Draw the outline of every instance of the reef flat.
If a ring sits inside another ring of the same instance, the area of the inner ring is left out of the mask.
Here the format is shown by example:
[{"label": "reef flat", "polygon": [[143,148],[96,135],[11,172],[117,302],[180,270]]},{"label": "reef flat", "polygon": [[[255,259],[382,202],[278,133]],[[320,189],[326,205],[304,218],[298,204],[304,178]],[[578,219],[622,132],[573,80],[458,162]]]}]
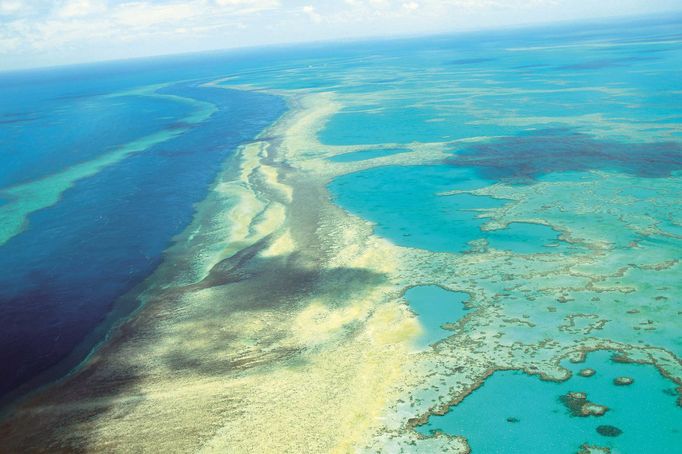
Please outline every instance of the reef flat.
[{"label": "reef flat", "polygon": [[[8,449],[111,451],[302,452],[663,452],[682,443],[682,372],[680,326],[682,223],[679,70],[682,49],[675,22],[621,29],[583,29],[584,35],[560,30],[550,38],[542,32],[410,41],[357,51],[344,49],[334,56],[306,56],[270,70],[228,74],[204,86],[273,94],[288,100],[289,112],[226,161],[207,198],[198,205],[192,224],[178,237],[157,269],[133,297],[143,302],[138,311],[109,334],[108,341],[70,377],[24,399],[0,425],[0,436]],[[643,50],[661,57],[641,58]],[[599,47],[585,36],[599,36]]]},{"label": "reef flat", "polygon": [[[358,444],[376,427],[387,402],[395,399],[394,388],[410,355],[410,340],[419,327],[387,279],[395,265],[388,242],[371,236],[370,225],[355,221],[329,201],[324,189],[325,177],[299,171],[291,165],[315,143],[311,131],[336,109],[324,94],[290,100],[298,106],[265,135],[276,139],[252,142],[241,149],[238,178],[219,179],[182,242],[182,260],[167,260],[151,278],[142,311],[112,334],[107,344],[72,378],[28,400],[1,429],[5,447],[104,450],[126,449],[215,450],[347,450]],[[46,431],[39,441],[20,429],[29,425]],[[236,216],[245,223],[224,222]],[[394,304],[382,304],[393,293]]]}]

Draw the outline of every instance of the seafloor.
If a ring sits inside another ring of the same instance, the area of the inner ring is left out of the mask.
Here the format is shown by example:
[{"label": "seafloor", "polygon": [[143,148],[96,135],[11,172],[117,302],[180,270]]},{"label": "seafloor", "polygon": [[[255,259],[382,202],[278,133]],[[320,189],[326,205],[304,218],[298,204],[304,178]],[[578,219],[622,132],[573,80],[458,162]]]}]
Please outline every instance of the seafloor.
[{"label": "seafloor", "polygon": [[[477,50],[483,59],[444,44],[353,57],[325,57],[297,63],[268,75],[237,75],[208,85],[267,91],[288,99],[290,111],[228,162],[191,223],[139,294],[144,303],[75,374],[25,399],[0,426],[3,450],[173,452],[638,452],[670,452],[682,444],[680,307],[682,231],[682,160],[679,68],[682,43],[670,26],[617,33],[613,30],[543,39],[496,37]],[[423,300],[450,305],[431,314]]]}]

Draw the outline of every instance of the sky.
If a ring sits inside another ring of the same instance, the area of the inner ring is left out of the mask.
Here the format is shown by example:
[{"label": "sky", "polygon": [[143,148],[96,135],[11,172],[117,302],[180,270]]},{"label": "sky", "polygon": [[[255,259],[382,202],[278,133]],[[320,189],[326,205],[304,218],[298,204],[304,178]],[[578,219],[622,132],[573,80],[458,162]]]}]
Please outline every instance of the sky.
[{"label": "sky", "polygon": [[251,46],[378,36],[396,36],[465,31],[574,20],[657,14],[672,11],[682,11],[682,0],[322,0],[77,0],[0,0],[0,70],[24,68]]}]

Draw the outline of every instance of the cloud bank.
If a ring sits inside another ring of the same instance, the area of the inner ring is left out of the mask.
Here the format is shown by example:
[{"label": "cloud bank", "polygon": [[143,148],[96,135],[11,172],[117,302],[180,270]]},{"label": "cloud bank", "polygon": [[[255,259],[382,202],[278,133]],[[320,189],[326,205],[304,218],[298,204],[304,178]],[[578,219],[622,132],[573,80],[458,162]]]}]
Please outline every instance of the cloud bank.
[{"label": "cloud bank", "polygon": [[97,0],[0,0],[0,69],[35,66],[246,46],[367,36],[433,33],[595,17],[650,13],[682,9],[678,0],[603,0],[597,3],[590,0],[329,0],[316,2],[309,0],[137,0],[131,1]]}]

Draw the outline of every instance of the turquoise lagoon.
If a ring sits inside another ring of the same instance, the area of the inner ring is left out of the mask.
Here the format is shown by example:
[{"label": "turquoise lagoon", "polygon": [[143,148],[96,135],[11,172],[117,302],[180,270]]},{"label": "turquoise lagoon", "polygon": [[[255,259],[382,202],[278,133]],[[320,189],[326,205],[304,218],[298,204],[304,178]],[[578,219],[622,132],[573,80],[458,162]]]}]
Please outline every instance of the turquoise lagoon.
[{"label": "turquoise lagoon", "polygon": [[[652,366],[620,363],[612,361],[612,352],[601,351],[588,354],[583,363],[571,363],[567,361],[561,364],[572,372],[571,378],[561,383],[548,381],[516,371],[497,371],[479,388],[443,416],[432,416],[426,424],[416,428],[420,433],[429,434],[433,431],[443,431],[450,434],[467,436],[473,453],[577,452],[583,444],[610,448],[612,453],[655,453],[672,452],[682,444],[682,408],[676,404],[677,394],[674,383],[664,377]],[[590,402],[609,407],[603,416],[574,416],[560,398],[570,392],[584,392]],[[622,432],[617,435],[603,435],[596,430],[600,426],[612,426]],[[613,380],[619,377],[630,377],[635,381],[629,386],[617,386]],[[583,377],[577,373],[583,369],[593,369],[596,373],[590,377]]]},{"label": "turquoise lagoon", "polygon": [[[488,209],[502,207],[506,201],[465,192],[491,185],[492,181],[481,179],[474,169],[458,169],[451,166],[391,166],[379,167],[338,177],[329,185],[336,202],[362,217],[374,222],[377,233],[390,239],[399,245],[444,252],[462,252],[471,248],[470,242],[485,239],[489,247],[519,253],[540,253],[565,252],[568,246],[559,240],[559,233],[546,225],[523,222],[510,223],[505,229],[483,230]],[[443,195],[448,190],[459,190],[463,193]]]},{"label": "turquoise lagoon", "polygon": [[404,297],[407,301],[411,310],[417,315],[423,330],[422,334],[416,343],[419,348],[425,348],[451,335],[452,331],[442,328],[445,323],[454,324],[466,314],[468,309],[464,304],[470,296],[464,292],[452,292],[435,285],[412,287],[406,291]]}]

